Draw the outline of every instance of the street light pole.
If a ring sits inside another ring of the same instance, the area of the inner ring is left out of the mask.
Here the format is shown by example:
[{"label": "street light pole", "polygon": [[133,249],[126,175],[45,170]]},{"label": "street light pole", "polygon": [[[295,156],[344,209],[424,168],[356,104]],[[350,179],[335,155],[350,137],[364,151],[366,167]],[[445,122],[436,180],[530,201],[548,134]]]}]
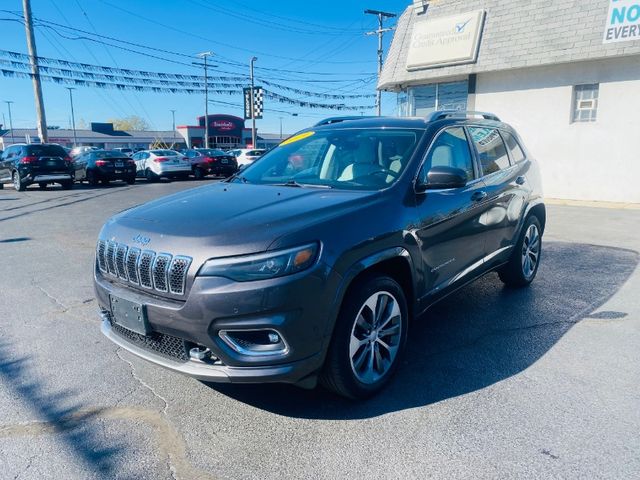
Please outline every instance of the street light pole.
[{"label": "street light pole", "polygon": [[77,145],[77,138],[75,122],[74,107],[73,102],[72,91],[76,88],[72,87],[66,87],[69,91],[69,92],[71,111],[72,125],[74,142],[73,145],[75,148]]},{"label": "street light pole", "polygon": [[204,63],[204,71],[205,93],[205,117],[204,121],[205,125],[205,148],[209,149],[209,135],[208,112],[208,78],[207,61],[207,57],[208,57],[214,54],[209,51],[197,54],[197,56],[203,59]]},{"label": "street light pole", "polygon": [[[383,28],[383,23],[385,18],[391,18],[396,17],[396,14],[382,11],[366,9],[363,13],[368,14],[376,15],[378,19],[378,29],[370,32],[366,32],[365,35],[378,35],[378,48],[377,52],[378,58],[378,81],[380,80],[383,64],[383,36],[385,32],[392,31],[394,27],[387,28]],[[376,107],[377,115],[381,116],[381,91],[376,88]]]},{"label": "street light pole", "polygon": [[281,142],[283,138],[283,132],[282,123],[283,117],[281,116],[279,117],[280,123],[280,138]]},{"label": "street light pole", "polygon": [[253,56],[250,61],[250,69],[251,91],[251,107],[252,129],[252,148],[257,148],[256,141],[256,134],[255,111],[254,112],[255,105],[255,101],[254,94],[255,96],[254,87],[254,64],[258,57]]},{"label": "street light pole", "polygon": [[173,110],[170,110],[172,114],[172,148],[175,148],[175,133],[176,129],[175,118],[175,114],[176,110],[175,109],[171,109]]},{"label": "street light pole", "polygon": [[11,105],[11,104],[15,102],[11,101],[5,101],[8,107],[9,122],[11,133],[11,143],[13,144],[15,143],[14,136],[14,131],[12,122]]}]

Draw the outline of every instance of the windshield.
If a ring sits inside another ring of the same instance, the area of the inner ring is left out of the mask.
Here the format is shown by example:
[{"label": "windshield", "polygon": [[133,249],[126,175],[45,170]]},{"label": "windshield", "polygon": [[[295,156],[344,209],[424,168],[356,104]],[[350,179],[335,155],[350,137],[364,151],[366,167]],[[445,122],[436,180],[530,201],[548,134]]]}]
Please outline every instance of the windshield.
[{"label": "windshield", "polygon": [[179,154],[175,151],[171,150],[152,150],[151,153],[158,156],[175,156]]},{"label": "windshield", "polygon": [[260,184],[286,184],[294,186],[312,186],[359,190],[383,189],[394,183],[406,167],[412,155],[421,132],[417,130],[351,129],[333,129],[319,132],[309,131],[293,136],[266,154],[257,162],[246,169],[236,181]]}]

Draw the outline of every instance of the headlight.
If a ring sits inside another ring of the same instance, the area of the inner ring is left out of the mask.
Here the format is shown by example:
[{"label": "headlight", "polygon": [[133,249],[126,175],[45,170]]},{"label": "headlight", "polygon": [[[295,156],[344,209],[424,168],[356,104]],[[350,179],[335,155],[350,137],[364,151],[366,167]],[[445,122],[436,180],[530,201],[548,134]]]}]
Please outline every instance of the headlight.
[{"label": "headlight", "polygon": [[201,267],[198,276],[216,276],[228,278],[239,282],[261,280],[279,277],[299,272],[311,266],[315,262],[318,251],[318,244],[314,243],[299,247],[252,255],[214,259],[209,260]]}]

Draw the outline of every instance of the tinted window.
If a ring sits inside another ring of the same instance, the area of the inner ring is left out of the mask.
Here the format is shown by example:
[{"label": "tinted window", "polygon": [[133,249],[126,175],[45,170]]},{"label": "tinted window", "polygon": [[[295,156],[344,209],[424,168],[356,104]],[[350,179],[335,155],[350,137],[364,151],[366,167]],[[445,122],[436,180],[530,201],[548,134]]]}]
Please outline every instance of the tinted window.
[{"label": "tinted window", "polygon": [[316,132],[310,131],[293,136],[266,154],[257,162],[248,167],[238,181],[261,184],[279,184],[290,183],[308,186],[321,186],[353,190],[375,190],[385,188],[395,182],[405,169],[415,149],[417,138],[421,131],[407,130],[359,129],[332,129]]},{"label": "tinted window", "polygon": [[65,157],[66,153],[64,149],[60,146],[56,145],[29,145],[25,147],[28,155],[35,156],[46,156]]},{"label": "tinted window", "polygon": [[115,150],[113,151],[104,151],[94,152],[94,158],[100,159],[103,158],[123,158],[124,154],[120,151]]},{"label": "tinted window", "polygon": [[197,151],[204,155],[211,156],[224,156],[225,154],[222,150],[214,149],[198,149]]},{"label": "tinted window", "polygon": [[263,155],[265,151],[263,150],[251,150],[246,153],[246,155],[253,156],[258,156]]},{"label": "tinted window", "polygon": [[439,134],[430,149],[421,174],[423,182],[430,168],[436,166],[447,166],[461,169],[465,171],[467,175],[467,181],[474,178],[473,164],[468,142],[463,127],[457,127],[448,129]]},{"label": "tinted window", "polygon": [[509,167],[510,165],[506,147],[497,129],[490,128],[470,127],[469,130],[479,155],[480,162],[484,176]]},{"label": "tinted window", "polygon": [[525,155],[522,149],[518,143],[514,136],[507,132],[502,132],[503,137],[505,141],[513,162],[516,163],[523,161],[525,159]]}]

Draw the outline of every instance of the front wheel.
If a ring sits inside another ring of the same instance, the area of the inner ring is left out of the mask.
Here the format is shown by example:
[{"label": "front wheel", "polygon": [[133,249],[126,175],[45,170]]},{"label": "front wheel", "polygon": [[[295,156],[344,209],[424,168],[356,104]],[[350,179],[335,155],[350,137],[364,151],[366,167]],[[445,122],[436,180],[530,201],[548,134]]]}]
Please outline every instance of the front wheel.
[{"label": "front wheel", "polygon": [[499,277],[506,285],[514,287],[523,287],[529,285],[534,279],[537,273],[540,262],[542,250],[542,229],[538,218],[534,215],[530,215],[525,222],[508,263],[498,270]]},{"label": "front wheel", "polygon": [[88,170],[86,174],[86,179],[90,186],[97,186],[99,183],[99,179],[96,173],[92,170]]},{"label": "front wheel", "polygon": [[339,313],[323,370],[320,376],[321,383],[327,388],[342,396],[354,399],[366,398],[376,393],[386,385],[396,370],[406,342],[408,325],[408,309],[405,295],[400,285],[392,278],[382,275],[374,275],[361,280],[349,290]]},{"label": "front wheel", "polygon": [[45,190],[46,189],[48,184],[45,182],[39,182],[38,185],[41,190]]},{"label": "front wheel", "polygon": [[63,190],[70,190],[73,188],[74,182],[73,180],[68,180],[60,182],[61,185]]},{"label": "front wheel", "polygon": [[198,168],[194,168],[193,173],[195,180],[200,180],[204,179],[205,175],[205,174],[202,168],[196,167]]},{"label": "front wheel", "polygon": [[159,178],[158,176],[153,173],[150,169],[146,169],[145,174],[147,181],[152,182],[156,182]]}]

